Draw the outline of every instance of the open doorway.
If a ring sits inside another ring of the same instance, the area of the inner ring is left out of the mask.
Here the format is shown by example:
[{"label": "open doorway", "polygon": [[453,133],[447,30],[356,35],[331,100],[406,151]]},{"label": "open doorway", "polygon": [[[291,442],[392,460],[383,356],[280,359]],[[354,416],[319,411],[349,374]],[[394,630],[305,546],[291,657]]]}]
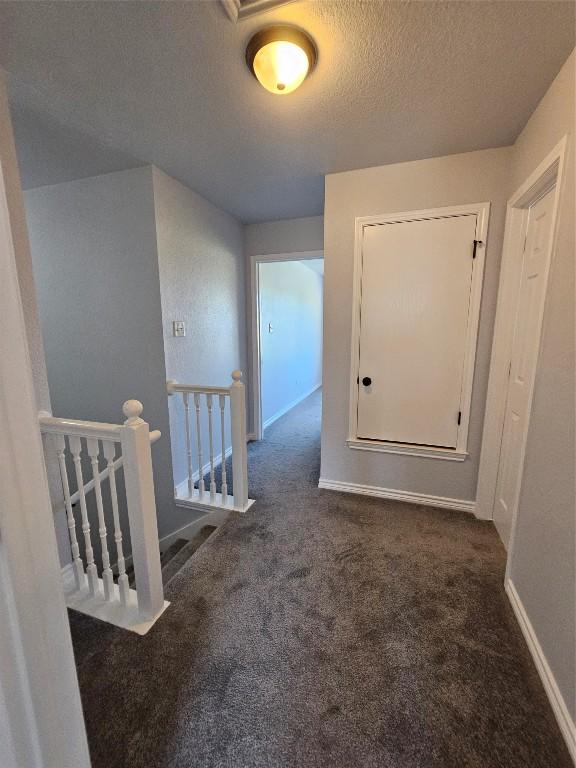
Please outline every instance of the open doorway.
[{"label": "open doorway", "polygon": [[322,326],[324,267],[323,252],[293,254],[253,257],[252,270],[252,320],[254,437],[262,440],[267,429],[275,422],[320,388],[322,384]]}]

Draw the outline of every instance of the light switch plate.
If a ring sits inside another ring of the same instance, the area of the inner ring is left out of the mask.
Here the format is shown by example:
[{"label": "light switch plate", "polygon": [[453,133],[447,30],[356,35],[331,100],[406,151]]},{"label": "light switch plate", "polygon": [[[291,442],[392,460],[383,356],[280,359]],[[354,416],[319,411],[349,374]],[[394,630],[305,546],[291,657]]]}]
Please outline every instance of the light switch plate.
[{"label": "light switch plate", "polygon": [[186,329],[185,322],[176,320],[173,323],[173,337],[186,337]]}]

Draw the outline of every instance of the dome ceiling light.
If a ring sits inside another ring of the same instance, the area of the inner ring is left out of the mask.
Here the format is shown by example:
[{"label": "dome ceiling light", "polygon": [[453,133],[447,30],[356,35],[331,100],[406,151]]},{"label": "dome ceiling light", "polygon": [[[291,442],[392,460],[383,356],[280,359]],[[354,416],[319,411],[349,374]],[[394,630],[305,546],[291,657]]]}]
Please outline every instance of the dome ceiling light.
[{"label": "dome ceiling light", "polygon": [[310,36],[302,30],[288,26],[271,26],[258,31],[250,40],[246,49],[246,62],[250,70],[264,88],[274,94],[285,95],[295,91],[302,83],[315,66],[317,59],[317,48]]}]

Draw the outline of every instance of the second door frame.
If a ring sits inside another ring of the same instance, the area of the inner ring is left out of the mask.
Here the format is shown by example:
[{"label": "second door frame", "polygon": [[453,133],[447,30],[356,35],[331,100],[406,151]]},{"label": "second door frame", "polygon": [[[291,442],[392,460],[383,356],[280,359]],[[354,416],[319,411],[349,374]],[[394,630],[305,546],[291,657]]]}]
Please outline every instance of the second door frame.
[{"label": "second door frame", "polygon": [[259,330],[260,326],[259,285],[259,264],[264,263],[298,261],[324,259],[324,250],[312,250],[312,251],[257,255],[251,255],[250,260],[250,281],[249,290],[251,338],[250,353],[250,363],[252,391],[252,430],[249,435],[249,439],[258,440],[263,439],[263,431],[261,385],[260,336]]},{"label": "second door frame", "polygon": [[[561,140],[515,192],[508,202],[496,316],[487,395],[476,499],[476,516],[481,519],[492,520],[500,459],[500,454],[508,389],[508,378],[519,292],[529,208],[550,189],[555,186],[552,220],[552,235],[550,241],[550,254],[544,279],[547,286],[557,238],[558,215],[567,140],[565,135]],[[537,362],[530,386],[526,421],[521,448],[521,465],[518,482],[521,487],[528,430],[530,422]],[[517,509],[513,509],[509,551],[512,549]],[[546,309],[546,297],[537,331],[541,343],[543,320]]]}]

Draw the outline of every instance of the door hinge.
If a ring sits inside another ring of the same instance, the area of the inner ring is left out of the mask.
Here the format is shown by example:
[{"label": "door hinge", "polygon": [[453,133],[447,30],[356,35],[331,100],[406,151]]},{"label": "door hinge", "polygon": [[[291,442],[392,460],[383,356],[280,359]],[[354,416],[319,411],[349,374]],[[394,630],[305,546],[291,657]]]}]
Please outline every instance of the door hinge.
[{"label": "door hinge", "polygon": [[460,425],[461,423],[461,411],[458,412],[457,424]]},{"label": "door hinge", "polygon": [[473,241],[473,245],[472,258],[474,259],[476,258],[477,250],[478,245],[482,245],[482,241],[480,240],[475,240]]}]

